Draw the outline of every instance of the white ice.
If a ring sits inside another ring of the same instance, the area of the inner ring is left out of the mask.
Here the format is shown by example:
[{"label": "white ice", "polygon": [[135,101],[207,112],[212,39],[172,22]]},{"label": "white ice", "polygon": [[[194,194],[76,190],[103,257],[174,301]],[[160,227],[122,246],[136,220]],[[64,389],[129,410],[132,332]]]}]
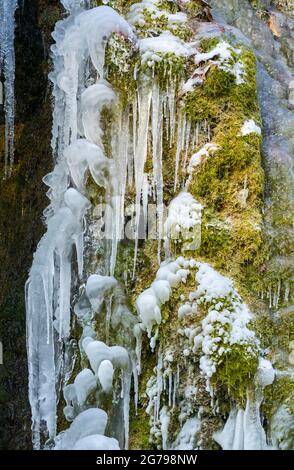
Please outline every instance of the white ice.
[{"label": "white ice", "polygon": [[55,450],[68,450],[73,449],[77,442],[84,438],[88,436],[100,434],[104,434],[107,422],[107,416],[106,412],[100,409],[96,408],[90,408],[80,413],[74,420],[71,424],[68,430],[59,434],[56,438]]},{"label": "white ice", "polygon": [[101,450],[105,451],[120,450],[119,444],[116,439],[97,434],[93,434],[95,435],[90,435],[80,439],[74,444],[73,450],[91,450],[95,451]]},{"label": "white ice", "polygon": [[200,247],[201,239],[201,221],[202,205],[197,202],[190,193],[182,191],[176,198],[174,198],[171,202],[168,209],[168,215],[164,224],[165,244],[165,248],[169,256],[169,245],[171,240],[175,243],[183,242],[183,250],[195,250]]},{"label": "white ice", "polygon": [[244,136],[248,135],[252,133],[257,133],[255,134],[261,135],[261,128],[257,125],[256,124],[253,119],[251,119],[245,121],[241,129],[241,135]]}]

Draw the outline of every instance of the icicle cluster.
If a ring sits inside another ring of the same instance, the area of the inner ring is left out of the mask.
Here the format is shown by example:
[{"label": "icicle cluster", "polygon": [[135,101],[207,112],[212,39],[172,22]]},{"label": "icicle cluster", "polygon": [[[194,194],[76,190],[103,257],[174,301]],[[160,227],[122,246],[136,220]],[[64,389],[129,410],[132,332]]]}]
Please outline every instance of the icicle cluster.
[{"label": "icicle cluster", "polygon": [[[72,13],[68,18],[57,23],[54,34],[55,44],[52,48],[54,63],[54,71],[51,76],[54,86],[54,95],[55,99],[52,144],[57,157],[57,162],[52,173],[45,177],[44,181],[49,187],[48,196],[52,202],[45,212],[47,231],[37,247],[26,288],[29,376],[29,395],[32,411],[34,448],[40,448],[40,428],[45,425],[50,438],[54,438],[56,434],[56,408],[57,404],[56,385],[63,368],[62,349],[62,342],[68,338],[70,331],[70,304],[73,245],[77,256],[78,273],[81,280],[83,273],[83,238],[85,213],[90,208],[90,204],[83,194],[89,171],[97,185],[104,187],[110,200],[115,196],[115,177],[114,162],[105,157],[102,141],[102,131],[100,125],[100,115],[103,107],[111,105],[115,98],[114,92],[103,78],[104,57],[107,38],[114,32],[120,33],[130,40],[134,40],[134,35],[127,22],[109,7],[100,7],[87,11],[79,11],[76,3],[67,5]],[[86,87],[89,59],[98,76],[97,82]],[[111,237],[114,241],[108,270],[113,273],[115,263],[116,239],[115,235]],[[113,234],[112,213],[106,219],[111,226],[110,230]]]}]

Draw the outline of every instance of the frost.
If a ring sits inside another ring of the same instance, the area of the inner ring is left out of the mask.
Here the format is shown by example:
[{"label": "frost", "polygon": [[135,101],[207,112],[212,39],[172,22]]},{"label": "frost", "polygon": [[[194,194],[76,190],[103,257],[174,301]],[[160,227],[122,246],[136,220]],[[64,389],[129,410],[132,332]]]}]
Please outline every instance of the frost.
[{"label": "frost", "polygon": [[[14,91],[15,69],[14,35],[15,25],[14,17],[17,6],[17,0],[1,0],[0,7],[0,77],[3,72],[4,80],[4,95],[5,99],[4,103],[5,121],[5,176],[8,176],[8,164],[9,166],[9,174],[11,174],[14,158]],[[0,105],[1,103],[1,96],[2,88],[0,91]]]},{"label": "frost", "polygon": [[261,130],[259,126],[257,126],[253,119],[251,119],[245,121],[241,129],[241,135],[244,136],[248,135],[252,133],[257,133],[255,134],[261,135]]}]

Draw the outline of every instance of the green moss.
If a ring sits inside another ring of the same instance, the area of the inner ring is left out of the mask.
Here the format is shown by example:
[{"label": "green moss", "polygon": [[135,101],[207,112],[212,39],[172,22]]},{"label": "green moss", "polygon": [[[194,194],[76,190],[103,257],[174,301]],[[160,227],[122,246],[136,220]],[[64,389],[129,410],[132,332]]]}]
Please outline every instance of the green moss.
[{"label": "green moss", "polygon": [[270,420],[274,413],[278,408],[279,406],[284,405],[289,411],[292,415],[294,412],[294,379],[290,375],[286,376],[277,377],[273,383],[273,384],[265,388],[264,393],[264,399],[262,407],[262,411],[268,420]]},{"label": "green moss", "polygon": [[258,361],[257,355],[247,354],[247,345],[233,345],[231,352],[225,355],[218,364],[216,373],[212,378],[212,383],[217,385],[218,382],[226,386],[229,396],[239,403],[239,404],[244,406],[246,399],[246,392],[249,385],[252,381],[257,369]]},{"label": "green moss", "polygon": [[[202,164],[195,169],[190,187],[190,191],[195,198],[205,206],[203,213],[202,240],[201,254],[213,260],[218,268],[221,267],[240,278],[246,278],[248,271],[247,267],[253,264],[256,271],[264,262],[265,254],[261,249],[263,245],[261,208],[263,199],[264,175],[261,163],[261,138],[256,133],[244,137],[240,136],[241,127],[246,119],[253,119],[260,124],[260,118],[256,93],[255,60],[253,52],[240,47],[242,52],[232,60],[242,61],[244,68],[244,83],[237,85],[234,76],[216,66],[212,66],[208,72],[203,84],[184,96],[185,111],[193,123],[204,122],[210,125],[211,139],[220,148]],[[220,38],[202,40],[201,47],[205,52],[214,49]],[[244,188],[249,191],[246,200],[242,203]],[[250,280],[254,284],[254,277],[251,269]]]},{"label": "green moss", "polygon": [[136,52],[133,46],[126,40],[117,34],[113,34],[106,48],[105,61],[107,72],[107,79],[118,93],[122,104],[125,105],[131,100],[134,95],[136,90],[135,69],[138,63],[138,52]]}]

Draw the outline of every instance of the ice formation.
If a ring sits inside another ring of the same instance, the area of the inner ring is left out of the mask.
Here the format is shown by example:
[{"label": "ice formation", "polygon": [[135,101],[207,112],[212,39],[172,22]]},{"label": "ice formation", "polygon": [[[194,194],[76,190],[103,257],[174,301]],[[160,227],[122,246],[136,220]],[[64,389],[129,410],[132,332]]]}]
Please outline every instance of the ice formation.
[{"label": "ice formation", "polygon": [[80,440],[93,435],[104,435],[105,430],[107,422],[107,414],[103,410],[96,408],[89,408],[78,415],[73,421],[68,430],[64,432],[59,434],[56,439],[56,443],[55,450],[73,450],[76,444],[80,443]]},{"label": "ice formation", "polygon": [[266,450],[270,448],[266,441],[266,435],[261,423],[260,412],[260,407],[262,399],[262,391],[264,387],[272,384],[275,376],[271,363],[267,360],[260,358],[258,367],[255,379],[257,383],[258,388],[253,392],[248,391],[247,396],[247,401],[245,410],[236,407],[232,408],[223,430],[214,434],[214,438],[224,450]]},{"label": "ice formation", "polygon": [[157,272],[155,281],[151,285],[151,286],[138,296],[136,303],[137,310],[142,322],[144,328],[147,332],[149,339],[151,336],[153,325],[159,325],[162,321],[160,306],[169,300],[171,289],[177,287],[180,283],[185,281],[190,270],[183,268],[180,257],[178,260],[169,262],[163,262]]},{"label": "ice formation", "polygon": [[160,9],[160,0],[143,0],[139,3],[131,4],[130,10],[127,17],[129,23],[135,26],[145,26],[146,22],[144,17],[144,13],[148,12],[153,20],[164,17],[168,20],[168,26],[172,28],[175,25],[183,23],[187,21],[187,14],[180,12],[174,13],[172,14],[165,10]]},{"label": "ice formation", "polygon": [[195,449],[196,444],[195,439],[197,433],[200,429],[200,421],[196,416],[191,418],[187,419],[183,426],[178,434],[176,439],[172,446],[173,449],[178,450],[191,450]]},{"label": "ice formation", "polygon": [[15,69],[14,37],[15,23],[14,17],[17,6],[17,0],[2,0],[0,6],[0,76],[3,72],[4,80],[4,100],[5,122],[5,176],[11,174],[14,157],[14,91]]},{"label": "ice formation", "polygon": [[202,355],[200,359],[200,368],[207,378],[211,378],[216,371],[218,363],[221,361],[222,356],[228,354],[236,344],[240,346],[244,349],[244,355],[253,356],[257,355],[258,343],[254,332],[247,327],[251,319],[251,315],[246,305],[241,302],[240,298],[233,285],[231,280],[222,276],[206,263],[199,263],[196,275],[196,279],[198,286],[193,296],[199,305],[208,304],[208,313],[202,323],[202,331],[200,336],[195,337],[194,341],[198,341],[201,338]]},{"label": "ice formation", "polygon": [[188,189],[192,178],[194,168],[203,163],[215,152],[219,149],[219,146],[213,143],[207,143],[199,150],[191,156],[187,169],[188,177],[185,187]]},{"label": "ice formation", "polygon": [[226,72],[230,73],[235,76],[236,84],[239,85],[244,82],[244,66],[241,60],[233,60],[233,54],[238,57],[241,53],[241,49],[237,49],[231,46],[228,42],[224,41],[220,41],[211,51],[203,53],[198,52],[195,56],[195,62],[197,65],[208,62],[217,66]]},{"label": "ice formation", "polygon": [[241,135],[244,136],[248,135],[252,133],[257,133],[255,134],[261,135],[261,130],[259,126],[257,126],[253,119],[251,119],[245,121],[241,129]]},{"label": "ice formation", "polygon": [[[109,7],[104,6],[85,11],[78,8],[78,3],[67,2],[66,6],[71,13],[69,17],[57,23],[54,34],[55,44],[52,48],[54,63],[54,71],[51,75],[55,98],[52,145],[57,157],[57,163],[52,173],[43,179],[49,187],[48,195],[52,203],[45,212],[47,231],[38,245],[26,287],[29,376],[29,395],[32,411],[34,448],[40,448],[40,427],[46,426],[50,439],[56,436],[56,383],[62,368],[62,342],[67,340],[70,330],[70,304],[73,246],[76,251],[79,277],[83,278],[83,247],[84,217],[91,204],[83,194],[88,171],[99,186],[106,188],[110,197],[114,196],[114,162],[105,157],[100,124],[101,109],[105,106],[110,106],[115,98],[114,92],[103,78],[104,57],[107,40],[112,33],[119,33],[131,41],[135,41],[135,36],[127,22]],[[104,300],[104,295],[117,283],[112,277],[93,275],[87,280],[86,293],[92,309],[97,310]],[[77,401],[81,406],[94,386],[95,378],[85,369],[77,377],[74,386]],[[128,356],[123,348],[113,346],[111,358],[115,366],[126,365]],[[85,83],[88,58],[98,74],[97,83],[86,87]],[[125,377],[124,386],[126,394],[124,409],[125,421],[128,421],[128,393],[129,381]],[[115,262],[116,240],[114,240],[108,270],[113,273]],[[99,375],[105,387],[110,388],[101,368]],[[93,430],[92,434],[100,434],[99,430]]]},{"label": "ice formation", "polygon": [[199,248],[201,241],[201,215],[202,207],[193,197],[189,192],[181,192],[177,197],[172,200],[169,206],[167,218],[164,225],[166,253],[170,250],[169,246],[171,239],[173,243],[182,243],[182,250],[196,250]]},{"label": "ice formation", "polygon": [[139,47],[142,54],[142,62],[144,63],[150,61],[152,62],[161,61],[161,54],[169,54],[171,53],[180,56],[187,57],[193,54],[194,49],[182,40],[168,31],[163,31],[159,36],[141,39],[139,42]]},{"label": "ice formation", "polygon": [[[210,140],[210,129],[207,123],[192,123],[176,100],[202,82],[209,68],[215,65],[235,76],[236,84],[244,83],[244,67],[240,57],[241,52],[222,40],[208,53],[196,52],[195,43],[188,43],[176,36],[177,28],[183,27],[188,17],[183,13],[170,14],[155,0],[147,0],[131,6],[127,21],[107,5],[83,11],[84,1],[62,0],[70,16],[56,24],[53,49],[54,70],[50,76],[54,86],[54,113],[52,143],[56,164],[53,172],[43,179],[49,188],[50,205],[45,212],[47,232],[39,243],[26,287],[30,401],[32,409],[34,448],[40,448],[40,429],[46,429],[54,449],[115,450],[128,445],[131,382],[133,378],[136,409],[139,395],[138,377],[141,371],[142,335],[147,332],[152,352],[156,349],[157,364],[146,386],[152,442],[161,444],[163,449],[193,449],[199,447],[198,437],[201,427],[201,409],[195,412],[192,399],[199,393],[193,377],[183,391],[181,361],[189,371],[197,362],[207,389],[223,357],[235,347],[240,347],[245,357],[257,359],[260,352],[258,341],[249,326],[251,314],[240,298],[232,282],[207,264],[182,257],[171,259],[174,242],[179,241],[181,250],[197,250],[200,244],[202,207],[188,191],[194,169],[205,162],[220,148]],[[152,196],[156,203],[156,213],[159,268],[151,285],[137,296],[136,305],[139,320],[130,312],[121,283],[114,277],[118,242],[124,235],[125,197],[129,186],[134,188],[134,205],[129,213],[135,247],[133,277],[134,281],[142,218],[144,237],[147,233],[148,203]],[[260,390],[273,381],[274,375],[270,362],[260,358],[255,380],[256,396],[248,395],[246,410],[233,408],[224,429],[215,435],[215,440],[224,448],[266,448],[265,435],[259,420]],[[106,45],[119,43],[121,38],[137,51],[138,59],[134,72],[138,88],[126,106],[106,79],[108,71],[104,66]],[[183,325],[176,333],[180,336],[180,353],[176,360],[173,345],[162,351],[159,334],[162,321],[162,306],[169,301],[176,290],[185,286],[190,279],[195,280],[195,289],[187,298],[182,294],[174,319]],[[163,174],[164,142],[175,149],[174,196],[170,203],[165,224],[163,218],[164,187]],[[91,218],[90,226],[85,222],[94,215],[96,209],[86,197],[88,177],[102,190],[100,200],[107,204],[104,220],[106,241],[101,242]],[[197,68],[189,81],[177,81],[172,72],[173,60],[185,60],[194,54]],[[62,390],[65,402],[64,415],[70,426],[56,436],[57,390]],[[166,26],[159,32],[143,30],[147,23],[146,10],[152,19],[165,18]],[[180,430],[171,443],[169,434],[172,412],[178,405]],[[80,338],[73,342],[77,352],[71,352],[69,340],[71,326],[78,324],[82,331]],[[111,137],[107,143],[102,122],[105,109],[113,113],[108,129]],[[261,131],[251,119],[242,126],[242,135]],[[160,61],[167,83],[160,87],[155,71]],[[198,136],[201,126],[205,127],[207,143],[199,150]],[[79,354],[81,367],[72,384],[68,382]],[[189,176],[178,194],[181,165]],[[201,311],[206,313],[197,327],[190,323]],[[145,172],[149,157],[152,156],[152,173]],[[116,439],[104,435],[107,428],[113,429]],[[163,263],[160,240],[163,233],[165,238]],[[88,251],[85,258],[83,251],[85,233]],[[75,274],[74,254],[78,270]]]}]

